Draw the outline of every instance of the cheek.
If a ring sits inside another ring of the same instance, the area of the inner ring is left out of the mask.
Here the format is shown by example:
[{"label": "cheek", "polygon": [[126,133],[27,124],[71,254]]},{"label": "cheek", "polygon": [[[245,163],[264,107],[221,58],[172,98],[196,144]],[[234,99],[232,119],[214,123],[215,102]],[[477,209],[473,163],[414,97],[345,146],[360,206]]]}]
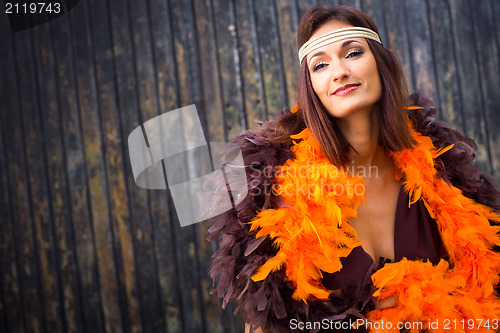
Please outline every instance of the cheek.
[{"label": "cheek", "polygon": [[381,95],[382,87],[381,79],[379,74],[378,71],[374,71],[376,72],[371,73],[370,79],[371,83],[371,86],[375,94],[380,96]]},{"label": "cheek", "polygon": [[374,75],[375,76],[374,81],[375,79],[375,84],[377,88],[376,90],[377,92],[377,96],[379,100],[382,96],[382,81],[379,73],[378,70],[377,70]]},{"label": "cheek", "polygon": [[374,58],[373,61],[367,66],[366,70],[367,78],[368,76],[371,83],[371,88],[377,96],[381,97],[382,93],[382,84],[380,75]]},{"label": "cheek", "polygon": [[315,74],[311,75],[311,82],[313,89],[320,98],[322,94],[327,93],[328,89],[328,77],[322,73],[317,73],[319,74]]}]

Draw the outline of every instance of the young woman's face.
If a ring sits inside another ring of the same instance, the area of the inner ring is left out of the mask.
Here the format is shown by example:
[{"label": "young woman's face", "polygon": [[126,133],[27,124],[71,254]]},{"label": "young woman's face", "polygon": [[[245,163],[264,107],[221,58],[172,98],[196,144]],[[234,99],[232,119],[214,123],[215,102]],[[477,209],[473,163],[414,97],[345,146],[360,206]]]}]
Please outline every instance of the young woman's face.
[{"label": "young woman's face", "polygon": [[[326,45],[308,54],[306,58],[309,70],[313,88],[329,114],[337,118],[343,118],[354,113],[361,111],[371,112],[376,104],[380,100],[382,93],[382,85],[376,61],[365,39],[361,38],[349,38]],[[331,21],[324,24],[312,35],[311,39],[328,32],[342,28],[351,27],[351,25],[338,21]]]}]

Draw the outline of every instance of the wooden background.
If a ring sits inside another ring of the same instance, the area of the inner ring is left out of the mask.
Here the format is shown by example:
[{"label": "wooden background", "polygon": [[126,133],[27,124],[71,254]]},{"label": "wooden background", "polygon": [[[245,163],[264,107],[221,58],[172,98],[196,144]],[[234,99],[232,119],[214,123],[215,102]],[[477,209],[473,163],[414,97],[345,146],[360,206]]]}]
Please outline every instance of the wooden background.
[{"label": "wooden background", "polygon": [[[206,241],[208,224],[203,223],[183,228],[179,226],[169,191],[139,189],[134,183],[126,145],[128,134],[141,123],[170,110],[195,103],[210,141],[226,141],[247,128],[255,128],[255,119],[266,119],[294,102],[298,70],[295,41],[298,20],[316,1],[214,0],[82,0],[70,13],[46,24],[13,34],[2,10],[0,18],[0,332],[242,332],[242,318],[232,314],[233,306],[222,312],[217,296],[208,294],[212,287],[207,271],[215,247]],[[423,91],[434,99],[441,109],[440,117],[474,138],[478,144],[477,167],[500,177],[500,0],[342,0],[342,4],[352,5],[370,14],[378,25],[384,44],[398,53],[409,75],[412,87]]]}]

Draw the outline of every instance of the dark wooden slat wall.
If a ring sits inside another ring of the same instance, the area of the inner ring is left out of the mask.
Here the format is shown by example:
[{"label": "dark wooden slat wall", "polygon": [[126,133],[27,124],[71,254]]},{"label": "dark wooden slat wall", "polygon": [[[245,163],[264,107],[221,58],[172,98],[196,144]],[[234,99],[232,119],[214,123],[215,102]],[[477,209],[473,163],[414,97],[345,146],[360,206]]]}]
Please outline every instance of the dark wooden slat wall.
[{"label": "dark wooden slat wall", "polygon": [[88,211],[84,221],[75,228],[79,235],[79,260],[80,272],[86,272],[81,277],[81,293],[83,300],[83,306],[85,325],[90,330],[100,331],[104,329],[103,310],[101,299],[101,291],[104,286],[99,284],[98,256],[95,250],[96,246],[95,225],[104,224],[108,209],[104,200],[103,187],[104,182],[101,168],[103,156],[100,152],[101,139],[99,125],[99,110],[96,91],[94,54],[91,46],[92,36],[92,29],[78,29],[79,26],[85,26],[92,27],[89,19],[88,6],[84,5],[80,10],[70,17],[71,25],[71,35],[69,44],[73,46],[73,64],[75,72],[75,79],[74,83],[77,88],[77,100],[79,112],[79,125],[80,139],[83,152],[83,163],[80,177],[85,177],[85,190],[82,190],[82,198],[84,195]]},{"label": "dark wooden slat wall", "polygon": [[0,248],[0,332],[242,332],[242,314],[233,315],[234,304],[221,311],[221,301],[211,294],[212,284],[207,272],[215,245],[206,242],[208,222],[180,228],[169,191],[139,189],[134,183],[126,145],[128,134],[142,123],[170,110],[195,103],[208,141],[226,141],[248,128],[255,129],[255,120],[268,118],[294,102],[298,75],[295,36],[299,20],[306,10],[318,3],[351,5],[370,14],[378,26],[384,43],[398,54],[409,77],[410,88],[421,90],[434,99],[440,108],[440,117],[474,138],[479,148],[475,163],[481,171],[500,176],[500,59],[500,3],[492,0],[337,0],[333,1],[299,0],[195,0],[189,1],[163,0],[89,0],[80,2],[70,13],[44,25],[13,34],[4,15],[0,15]]},{"label": "dark wooden slat wall", "polygon": [[109,166],[115,148],[120,126],[118,114],[117,93],[117,88],[114,83],[115,76],[114,63],[112,56],[113,49],[108,14],[108,7],[105,2],[94,1],[82,8],[83,16],[90,28],[89,35],[86,39],[87,50],[81,50],[89,54],[86,70],[90,78],[90,83],[88,107],[82,109],[82,119],[87,116],[89,121],[82,122],[86,142],[87,166],[86,172],[89,180],[89,194],[92,213],[95,263],[88,267],[98,271],[98,278],[97,284],[101,291],[95,298],[100,304],[104,327],[107,332],[112,328],[123,332],[123,313],[122,308],[125,303],[122,290],[122,285],[118,283],[119,261],[114,265],[115,248],[114,235],[112,227],[112,198],[108,198],[115,184],[114,178],[120,169],[113,172]]},{"label": "dark wooden slat wall", "polygon": [[[5,157],[2,153],[0,156],[0,165],[2,184],[0,195],[0,209],[2,213],[6,215],[6,217],[10,217],[10,206],[8,200],[8,194],[6,161]],[[11,226],[9,222],[1,223],[0,228],[0,243],[2,254],[8,254],[13,252],[8,250],[11,243]],[[0,290],[0,330],[3,332],[7,332],[7,319],[6,315],[7,309],[6,309],[8,297],[12,297],[12,294],[5,291],[3,286]],[[12,284],[9,285],[9,281],[13,278],[10,276],[8,271],[2,271],[0,278],[0,285],[12,288]],[[8,267],[9,256],[7,256],[0,258],[0,264],[3,269]],[[3,153],[5,150],[3,140],[3,134],[0,128],[0,149]],[[15,308],[11,308],[13,317],[17,318],[19,314],[19,308]]]},{"label": "dark wooden slat wall", "polygon": [[[18,211],[18,199],[24,200],[25,205],[28,200],[19,197],[16,192],[26,187],[26,180],[19,180],[14,173],[18,169],[22,168],[24,157],[21,150],[19,158],[14,155],[20,152],[21,134],[19,119],[19,112],[13,113],[13,117],[7,117],[9,110],[19,110],[17,80],[15,73],[15,65],[12,34],[10,33],[6,22],[1,22],[2,45],[6,46],[0,56],[3,64],[7,63],[11,66],[2,69],[1,92],[2,96],[0,106],[1,110],[0,119],[2,126],[2,161],[3,201],[2,209],[1,238],[1,279],[3,291],[2,307],[6,321],[3,325],[15,332],[22,332],[26,330],[26,319],[32,315],[26,308],[21,290],[26,283],[23,278],[19,262],[18,243],[22,242],[14,229],[25,226],[30,220],[25,216],[21,217],[25,219],[18,227],[16,221],[21,220]],[[31,231],[31,227],[23,231],[29,235]],[[11,131],[17,127],[17,134]],[[10,96],[9,100],[3,96]],[[31,265],[32,269],[37,266]]]},{"label": "dark wooden slat wall", "polygon": [[47,199],[49,186],[46,175],[46,160],[43,155],[44,150],[43,143],[39,138],[43,136],[39,114],[39,98],[37,94],[37,75],[32,48],[32,36],[27,32],[29,37],[24,39],[23,44],[19,43],[15,50],[22,50],[17,56],[19,73],[18,77],[23,87],[24,94],[31,98],[22,99],[24,103],[21,112],[23,116],[26,145],[27,164],[31,167],[27,169],[31,191],[32,210],[33,210],[32,218],[38,246],[38,252],[42,297],[44,320],[47,326],[54,330],[61,329],[61,321],[59,321],[59,294],[57,290],[58,277],[50,272],[56,272],[56,262],[54,241],[50,206]]},{"label": "dark wooden slat wall", "polygon": [[[493,14],[493,4],[489,1],[481,0],[471,5],[471,14],[474,31],[474,36],[478,43],[477,48],[477,55],[481,82],[480,86],[483,100],[483,116],[485,119],[487,138],[488,161],[494,171],[499,164],[500,150],[498,127],[492,125],[499,121],[500,117],[495,108],[500,104],[500,96],[498,93],[500,90],[500,79],[498,75],[498,69],[500,65],[498,44],[495,43],[496,39],[496,23]],[[488,52],[484,51],[488,48]]]}]

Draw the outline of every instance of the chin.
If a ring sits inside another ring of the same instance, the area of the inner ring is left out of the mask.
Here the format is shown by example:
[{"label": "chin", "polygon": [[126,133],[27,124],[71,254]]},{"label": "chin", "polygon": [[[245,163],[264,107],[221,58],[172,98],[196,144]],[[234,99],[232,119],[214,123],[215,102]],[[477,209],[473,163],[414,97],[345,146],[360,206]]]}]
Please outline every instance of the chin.
[{"label": "chin", "polygon": [[330,104],[327,107],[324,103],[327,113],[336,118],[340,119],[359,112],[363,110],[372,110],[376,103],[370,104],[372,103],[358,103],[352,102],[354,103],[345,103],[349,104],[344,107],[341,105],[334,106]]}]

